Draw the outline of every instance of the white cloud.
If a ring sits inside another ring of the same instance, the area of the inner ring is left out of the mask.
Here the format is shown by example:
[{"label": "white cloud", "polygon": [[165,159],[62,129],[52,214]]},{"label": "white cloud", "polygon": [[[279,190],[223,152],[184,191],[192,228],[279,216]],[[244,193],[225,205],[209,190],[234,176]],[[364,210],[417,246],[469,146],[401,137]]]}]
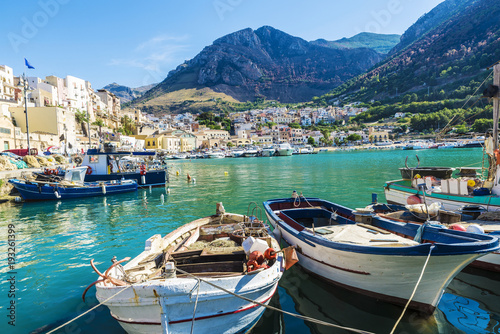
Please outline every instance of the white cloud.
[{"label": "white cloud", "polygon": [[144,75],[152,76],[157,82],[163,80],[169,70],[181,63],[183,58],[179,56],[189,48],[187,42],[189,38],[187,35],[178,36],[160,35],[151,38],[143,42],[136,46],[127,58],[112,58],[108,64],[114,66],[135,67],[144,69],[147,73]]}]

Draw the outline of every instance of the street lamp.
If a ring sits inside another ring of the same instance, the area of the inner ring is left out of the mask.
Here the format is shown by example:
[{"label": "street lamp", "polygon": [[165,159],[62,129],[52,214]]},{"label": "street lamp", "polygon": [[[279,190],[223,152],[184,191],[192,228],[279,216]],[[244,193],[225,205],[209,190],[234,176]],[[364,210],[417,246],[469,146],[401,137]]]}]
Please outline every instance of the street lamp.
[{"label": "street lamp", "polygon": [[27,154],[30,155],[30,145],[29,130],[28,117],[27,96],[27,91],[31,91],[33,90],[29,87],[27,78],[24,73],[20,78],[18,86],[23,88],[24,97],[25,111],[26,122],[27,142]]}]

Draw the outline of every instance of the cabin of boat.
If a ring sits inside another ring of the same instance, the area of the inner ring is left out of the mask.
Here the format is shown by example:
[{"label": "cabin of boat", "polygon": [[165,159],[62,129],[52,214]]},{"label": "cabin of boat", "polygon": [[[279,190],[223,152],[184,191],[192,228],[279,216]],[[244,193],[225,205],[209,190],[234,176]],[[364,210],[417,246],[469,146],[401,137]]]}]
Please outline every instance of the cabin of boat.
[{"label": "cabin of boat", "polygon": [[129,152],[125,152],[115,151],[107,148],[103,150],[97,149],[89,149],[84,156],[81,166],[89,166],[85,180],[87,182],[105,181],[112,180],[129,179],[136,180],[139,186],[164,186],[168,180],[168,176],[162,163],[154,160],[156,153],[151,151]]}]

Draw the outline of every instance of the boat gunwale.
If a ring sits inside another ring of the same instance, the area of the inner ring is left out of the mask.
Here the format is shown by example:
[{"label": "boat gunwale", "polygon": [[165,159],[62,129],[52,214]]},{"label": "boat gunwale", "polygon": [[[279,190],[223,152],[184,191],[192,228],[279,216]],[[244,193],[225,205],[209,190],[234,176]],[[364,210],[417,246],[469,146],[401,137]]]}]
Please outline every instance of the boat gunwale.
[{"label": "boat gunwale", "polygon": [[[377,255],[404,256],[426,256],[429,252],[430,247],[435,246],[432,252],[433,256],[440,256],[459,255],[467,253],[485,254],[500,249],[500,243],[498,239],[494,237],[483,235],[476,235],[469,233],[473,239],[478,239],[478,241],[452,244],[448,244],[437,242],[432,243],[428,242],[413,246],[391,247],[360,245],[349,244],[332,241],[317,235],[314,235],[308,230],[298,231],[283,220],[271,209],[270,204],[279,203],[292,202],[293,198],[267,200],[263,203],[265,211],[269,218],[274,220],[276,224],[301,241],[315,247],[315,244],[342,251]],[[398,226],[404,228],[411,227],[417,231],[419,225],[411,223],[401,223],[378,217],[373,217],[387,225]],[[427,232],[430,230],[436,233],[443,229],[431,226],[426,226]],[[457,231],[449,230],[445,230],[447,234],[458,234]],[[310,202],[319,200],[318,198],[305,198]],[[337,206],[338,205],[325,200],[320,200],[331,205]],[[374,225],[381,228],[385,227]],[[392,233],[396,232],[388,230]],[[356,222],[352,221],[353,225]],[[461,252],[456,251],[461,249]]]}]

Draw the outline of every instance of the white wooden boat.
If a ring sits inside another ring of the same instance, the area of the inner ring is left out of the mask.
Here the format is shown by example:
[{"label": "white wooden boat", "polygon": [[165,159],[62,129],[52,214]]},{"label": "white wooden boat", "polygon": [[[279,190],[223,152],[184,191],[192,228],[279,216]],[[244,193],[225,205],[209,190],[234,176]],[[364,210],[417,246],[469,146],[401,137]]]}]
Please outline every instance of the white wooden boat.
[{"label": "white wooden boat", "polygon": [[[257,322],[264,311],[264,307],[232,295],[232,293],[267,305],[275,292],[284,269],[283,255],[279,252],[260,264],[251,263],[243,247],[248,245],[250,234],[258,239],[254,244],[279,251],[279,244],[268,232],[266,225],[253,217],[227,213],[218,208],[218,214],[196,220],[181,227],[163,237],[155,235],[147,240],[145,250],[123,267],[117,262],[104,273],[96,285],[96,298],[110,308],[111,314],[128,333],[189,333],[193,325],[194,333],[238,333],[247,331]],[[122,291],[119,295],[107,301],[107,299]]]},{"label": "white wooden boat", "polygon": [[291,198],[269,200],[264,203],[265,212],[277,235],[288,244],[296,246],[300,265],[306,270],[323,279],[351,290],[397,304],[406,305],[416,286],[415,292],[408,307],[432,314],[444,290],[453,278],[467,265],[476,259],[500,248],[499,240],[492,236],[469,233],[430,226],[393,221],[363,212],[356,212],[348,208],[317,198],[305,198],[296,196]]}]

